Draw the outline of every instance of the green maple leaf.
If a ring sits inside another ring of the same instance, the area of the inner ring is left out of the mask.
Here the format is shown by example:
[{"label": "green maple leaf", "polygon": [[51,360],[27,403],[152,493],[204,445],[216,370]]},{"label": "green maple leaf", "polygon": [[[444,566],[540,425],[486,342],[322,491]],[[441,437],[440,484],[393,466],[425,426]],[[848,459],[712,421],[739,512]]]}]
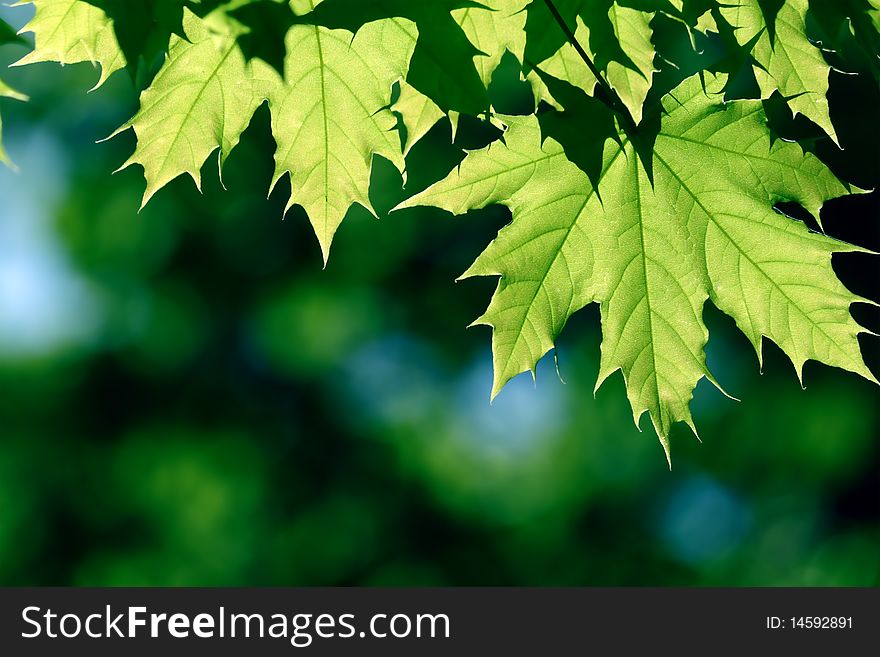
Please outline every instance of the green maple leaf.
[{"label": "green maple leaf", "polygon": [[117,42],[112,22],[101,9],[81,0],[25,0],[17,5],[34,4],[35,13],[32,19],[22,30],[34,34],[35,44],[34,49],[13,65],[20,65],[51,61],[67,64],[89,62],[100,68],[100,76],[94,88],[100,87],[111,74],[125,67],[125,58]]},{"label": "green maple leaf", "polygon": [[286,174],[291,176],[292,194],[287,208],[295,203],[304,207],[315,230],[326,262],[333,236],[350,206],[355,202],[375,214],[368,196],[372,156],[379,155],[389,160],[403,173],[405,166],[394,114],[389,107],[393,84],[404,77],[415,44],[416,30],[410,21],[391,19],[372,22],[360,28],[354,36],[346,30],[295,24],[288,33],[285,79],[272,86],[268,95],[274,133],[278,146],[273,184]]},{"label": "green maple leaf", "polygon": [[446,178],[399,206],[433,205],[458,214],[497,203],[509,207],[514,218],[462,276],[500,276],[498,287],[486,313],[475,322],[493,327],[494,396],[511,377],[534,369],[573,313],[593,301],[600,304],[603,334],[598,385],[618,369],[622,370],[636,423],[646,411],[667,453],[670,425],[682,421],[694,428],[688,402],[700,377],[715,381],[706,366],[704,350],[708,335],[701,313],[707,299],[734,319],[760,355],[763,335],[777,343],[793,362],[800,376],[804,361],[813,359],[873,378],[862,359],[856,336],[864,330],[850,316],[849,305],[862,299],[844,289],[831,268],[831,253],[858,249],[808,230],[806,226],[774,211],[776,201],[796,201],[817,217],[824,201],[850,192],[820,161],[793,143],[771,142],[760,101],[721,102],[725,77],[710,78],[705,93],[697,76],[689,78],[664,99],[664,115],[649,157],[653,180],[626,132],[606,141],[596,184],[567,159],[563,146],[552,138],[544,140],[536,117],[508,117],[504,140],[468,154],[461,166]]},{"label": "green maple leaf", "polygon": [[200,169],[212,152],[217,151],[221,164],[236,145],[256,109],[265,100],[268,75],[264,78],[255,69],[260,63],[246,63],[233,35],[211,31],[209,24],[187,11],[182,22],[187,38],[172,37],[167,59],[151,86],[141,94],[139,110],[131,120],[119,128],[113,135],[130,128],[134,130],[138,140],[135,152],[120,168],[138,164],[143,167],[147,185],[143,199],[143,205],[163,186],[181,174],[189,174],[200,188]]},{"label": "green maple leaf", "polygon": [[616,41],[624,56],[609,60],[604,66],[608,82],[616,92],[637,124],[641,121],[643,105],[651,86],[654,69],[653,63],[655,54],[651,41],[651,29],[649,24],[654,14],[620,6],[614,2],[606,14],[613,27],[613,38],[606,37],[598,44],[591,43],[591,47],[596,54],[611,48],[603,44]]},{"label": "green maple leaf", "polygon": [[769,98],[776,90],[786,99],[793,113],[802,114],[820,127],[837,143],[837,136],[830,117],[827,98],[828,80],[831,68],[825,61],[820,50],[810,42],[805,31],[805,22],[808,5],[807,0],[785,0],[775,13],[765,8],[760,0],[732,0],[730,5],[721,5],[720,11],[725,20],[733,27],[736,40],[743,46],[753,42],[752,55],[756,64],[755,75],[763,98]]}]

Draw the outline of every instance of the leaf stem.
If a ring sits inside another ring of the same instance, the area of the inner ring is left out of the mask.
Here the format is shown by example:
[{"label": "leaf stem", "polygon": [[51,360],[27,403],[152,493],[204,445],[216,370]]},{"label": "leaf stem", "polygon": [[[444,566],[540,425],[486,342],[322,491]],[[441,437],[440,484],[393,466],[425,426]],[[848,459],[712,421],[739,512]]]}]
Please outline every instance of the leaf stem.
[{"label": "leaf stem", "polygon": [[587,66],[596,79],[599,86],[605,97],[606,102],[612,110],[622,115],[631,124],[635,127],[635,123],[627,109],[608,82],[603,77],[590,56],[578,41],[575,35],[565,22],[552,0],[545,0],[545,4],[553,17],[566,36],[569,42]]}]

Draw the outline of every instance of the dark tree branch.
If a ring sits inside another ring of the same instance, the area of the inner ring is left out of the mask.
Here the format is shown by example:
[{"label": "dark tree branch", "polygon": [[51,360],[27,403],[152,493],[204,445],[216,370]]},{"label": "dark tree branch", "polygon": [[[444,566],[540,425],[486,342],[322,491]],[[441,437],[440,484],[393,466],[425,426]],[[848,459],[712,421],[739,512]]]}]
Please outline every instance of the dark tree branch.
[{"label": "dark tree branch", "polygon": [[628,110],[611,86],[603,77],[590,56],[581,45],[559,12],[552,0],[545,0],[546,6],[570,43],[596,79],[604,97],[599,99],[605,101],[611,109],[621,115],[634,127],[635,123]]}]

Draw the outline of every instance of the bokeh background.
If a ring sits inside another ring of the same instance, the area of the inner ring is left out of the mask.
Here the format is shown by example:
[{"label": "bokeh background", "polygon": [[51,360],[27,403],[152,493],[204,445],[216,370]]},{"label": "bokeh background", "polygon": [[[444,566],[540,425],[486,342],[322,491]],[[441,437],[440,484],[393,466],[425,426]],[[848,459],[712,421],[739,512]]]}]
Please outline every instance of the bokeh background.
[{"label": "bokeh background", "polygon": [[[752,349],[727,318],[707,307],[710,365],[739,404],[700,384],[693,407],[703,444],[679,426],[672,437],[672,472],[646,417],[637,431],[618,374],[593,397],[600,338],[595,307],[577,313],[533,380],[521,375],[490,406],[491,366],[488,328],[465,328],[487,305],[493,280],[454,282],[509,217],[497,208],[455,219],[435,209],[387,213],[400,199],[442,177],[461,156],[493,135],[476,121],[464,122],[454,145],[444,120],[414,149],[406,192],[396,171],[383,160],[376,164],[372,193],[381,220],[354,209],[340,230],[326,271],[307,219],[296,209],[282,221],[286,181],[267,199],[273,144],[264,107],[225,166],[222,187],[214,160],[205,165],[202,195],[187,178],[175,181],[138,214],[143,181],[137,168],[110,175],[134,147],[131,134],[96,145],[135,111],[136,93],[124,72],[90,95],[98,74],[89,66],[40,65],[4,71],[6,80],[32,97],[28,104],[3,101],[4,138],[19,173],[0,168],[0,585],[879,585],[880,581],[880,388],[846,373],[810,363],[802,391],[791,365],[774,345],[767,344],[762,375]],[[880,93],[869,77],[832,74],[832,110],[846,153],[819,139],[814,147],[839,174],[866,190],[880,184],[880,137],[874,128]],[[880,205],[877,192],[828,203],[823,221],[829,233],[880,251]],[[879,258],[853,254],[835,257],[835,267],[854,292],[880,300]],[[497,108],[513,112],[524,100],[510,65],[499,73],[492,92]],[[0,16],[20,27],[31,9],[1,7]],[[864,337],[865,353],[877,373],[880,339]],[[859,305],[857,318],[880,331],[880,313]],[[19,45],[0,48],[2,66],[25,54]],[[811,126],[795,122],[782,129],[810,134]]]}]

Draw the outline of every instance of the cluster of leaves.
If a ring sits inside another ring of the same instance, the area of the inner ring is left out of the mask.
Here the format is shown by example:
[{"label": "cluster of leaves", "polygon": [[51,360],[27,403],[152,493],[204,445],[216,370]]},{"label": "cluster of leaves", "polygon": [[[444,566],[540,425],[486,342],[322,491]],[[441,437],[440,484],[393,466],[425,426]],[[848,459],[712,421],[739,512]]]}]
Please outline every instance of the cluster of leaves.
[{"label": "cluster of leaves", "polygon": [[[695,428],[689,408],[694,388],[702,377],[717,384],[703,354],[709,335],[701,316],[707,300],[732,317],[760,355],[763,337],[773,340],[791,358],[799,375],[810,358],[874,379],[862,358],[850,305],[868,301],[849,292],[831,270],[832,253],[856,250],[778,212],[779,202],[796,202],[816,219],[825,200],[860,191],[844,183],[802,145],[778,140],[768,125],[765,104],[776,100],[814,124],[817,137],[838,141],[827,98],[830,69],[827,51],[861,60],[876,76],[880,70],[880,0],[843,0],[833,3],[798,0],[370,0],[30,0],[37,12],[25,29],[35,34],[35,49],[18,63],[91,61],[102,68],[98,84],[125,67],[142,91],[139,112],[119,130],[134,130],[138,147],[126,163],[143,166],[146,180],[145,204],[164,184],[185,173],[199,185],[202,165],[216,151],[221,167],[260,105],[268,103],[276,146],[273,185],[288,175],[292,189],[289,204],[305,208],[327,260],[334,234],[353,203],[373,211],[368,195],[373,156],[385,157],[405,175],[408,150],[444,116],[455,126],[461,114],[479,117],[500,128],[496,141],[469,154],[447,177],[398,206],[431,205],[459,214],[494,204],[507,205],[513,217],[464,275],[500,278],[490,305],[477,323],[493,327],[494,397],[509,379],[536,367],[573,313],[592,302],[600,305],[603,336],[599,382],[621,369],[636,423],[646,411],[668,455],[669,428],[678,421]],[[505,55],[514,57],[534,96],[533,112],[519,117],[495,113],[488,88]]]}]

